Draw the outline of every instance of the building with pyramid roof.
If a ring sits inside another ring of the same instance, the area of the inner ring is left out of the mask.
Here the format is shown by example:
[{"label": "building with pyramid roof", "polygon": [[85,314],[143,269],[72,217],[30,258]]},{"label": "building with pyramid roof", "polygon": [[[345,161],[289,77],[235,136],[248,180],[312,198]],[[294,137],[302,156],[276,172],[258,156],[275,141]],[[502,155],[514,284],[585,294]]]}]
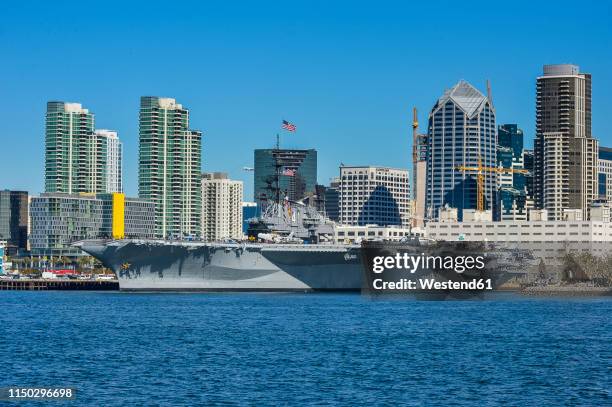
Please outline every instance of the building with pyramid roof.
[{"label": "building with pyramid roof", "polygon": [[[433,107],[429,115],[428,131],[427,164],[426,215],[430,218],[437,218],[439,209],[447,205],[459,209],[458,214],[461,220],[463,209],[477,209],[477,172],[463,172],[457,169],[458,166],[478,167],[480,161],[483,166],[496,167],[497,134],[495,110],[490,99],[469,83],[463,79],[450,89],[446,90]],[[497,175],[493,173],[485,173],[484,187],[485,209],[493,210],[496,201]]]}]

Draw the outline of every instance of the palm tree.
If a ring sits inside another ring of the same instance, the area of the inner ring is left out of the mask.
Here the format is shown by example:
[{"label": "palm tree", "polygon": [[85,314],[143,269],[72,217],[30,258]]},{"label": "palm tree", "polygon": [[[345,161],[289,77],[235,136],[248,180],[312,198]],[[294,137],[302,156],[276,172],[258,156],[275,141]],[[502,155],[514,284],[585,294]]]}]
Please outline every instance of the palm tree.
[{"label": "palm tree", "polygon": [[78,263],[81,268],[85,268],[86,267],[90,268],[91,267],[93,258],[90,256],[82,256],[78,258]]},{"label": "palm tree", "polygon": [[25,259],[19,258],[14,258],[16,259],[12,259],[13,264],[16,265],[18,270],[24,268],[22,267],[25,262]]}]

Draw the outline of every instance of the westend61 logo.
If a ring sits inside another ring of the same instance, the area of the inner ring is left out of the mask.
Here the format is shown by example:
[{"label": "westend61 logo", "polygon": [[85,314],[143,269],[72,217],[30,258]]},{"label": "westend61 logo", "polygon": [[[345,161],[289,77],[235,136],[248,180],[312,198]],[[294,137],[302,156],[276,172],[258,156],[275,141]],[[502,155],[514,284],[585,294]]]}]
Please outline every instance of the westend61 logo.
[{"label": "westend61 logo", "polygon": [[495,247],[479,242],[431,242],[416,239],[404,242],[366,242],[362,244],[365,274],[363,292],[369,294],[411,294],[429,298],[467,298],[481,295],[485,292],[491,291],[512,276],[504,262],[512,262],[512,252],[506,252],[503,248]]}]

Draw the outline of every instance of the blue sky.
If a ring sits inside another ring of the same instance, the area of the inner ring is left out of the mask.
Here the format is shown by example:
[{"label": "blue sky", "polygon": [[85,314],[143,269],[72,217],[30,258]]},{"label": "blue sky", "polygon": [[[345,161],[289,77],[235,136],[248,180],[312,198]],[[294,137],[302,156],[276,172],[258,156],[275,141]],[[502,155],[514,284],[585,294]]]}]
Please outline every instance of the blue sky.
[{"label": "blue sky", "polygon": [[203,131],[203,170],[224,171],[245,182],[245,199],[252,199],[252,174],[241,171],[243,166],[253,166],[253,149],[271,147],[283,117],[298,125],[298,133],[281,138],[283,147],[316,148],[319,152],[318,182],[325,183],[338,173],[339,163],[410,167],[411,107],[417,105],[424,130],[428,111],[441,93],[463,78],[485,92],[485,80],[490,79],[498,123],[517,122],[524,130],[530,145],[534,134],[535,80],[546,63],[574,63],[593,75],[593,134],[605,145],[612,145],[612,136],[608,120],[612,113],[611,5],[600,2],[442,2],[330,2],[326,1],[260,2],[98,2],[5,2],[0,13],[0,188],[25,189],[38,194],[44,188],[44,115],[47,100],[79,101],[96,114],[96,127],[116,129],[124,143],[124,183],[127,194],[137,195],[138,107],[140,95],[172,96],[191,110],[191,127]]}]

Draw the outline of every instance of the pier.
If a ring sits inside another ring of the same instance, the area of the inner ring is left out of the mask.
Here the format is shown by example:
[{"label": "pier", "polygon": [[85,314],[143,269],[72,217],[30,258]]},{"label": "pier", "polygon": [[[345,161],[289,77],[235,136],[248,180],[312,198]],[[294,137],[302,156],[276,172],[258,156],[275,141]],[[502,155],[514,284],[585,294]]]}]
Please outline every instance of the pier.
[{"label": "pier", "polygon": [[60,290],[69,291],[74,290],[103,291],[119,290],[119,284],[117,280],[76,280],[54,279],[17,279],[13,280],[0,280],[0,291],[7,290],[31,290],[35,291],[46,290]]}]

